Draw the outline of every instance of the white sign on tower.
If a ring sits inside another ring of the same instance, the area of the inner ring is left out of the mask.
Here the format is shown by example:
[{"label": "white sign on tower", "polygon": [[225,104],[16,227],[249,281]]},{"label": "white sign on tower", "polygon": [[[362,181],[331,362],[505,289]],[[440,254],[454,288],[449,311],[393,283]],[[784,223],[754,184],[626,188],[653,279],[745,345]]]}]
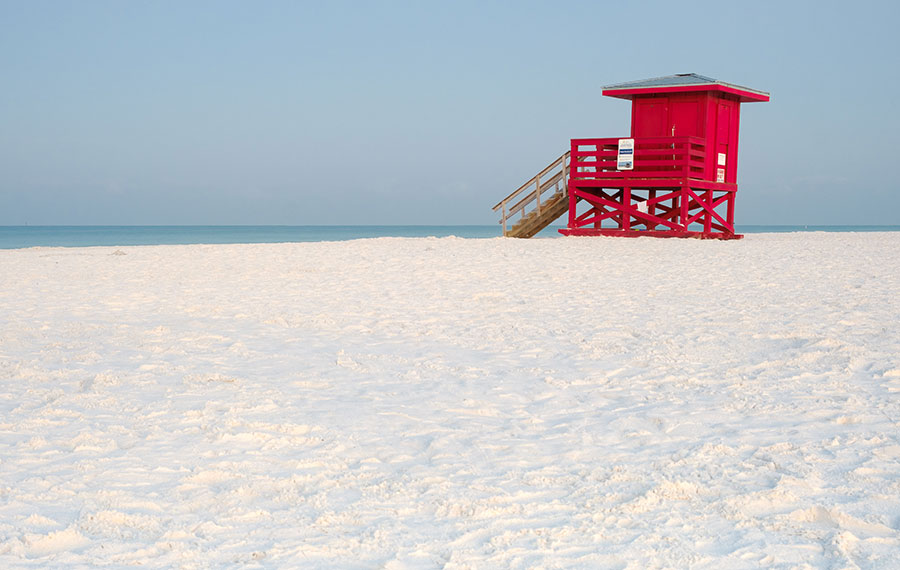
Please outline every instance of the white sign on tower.
[{"label": "white sign on tower", "polygon": [[634,139],[619,139],[618,143],[617,166],[617,170],[633,170],[634,160]]}]

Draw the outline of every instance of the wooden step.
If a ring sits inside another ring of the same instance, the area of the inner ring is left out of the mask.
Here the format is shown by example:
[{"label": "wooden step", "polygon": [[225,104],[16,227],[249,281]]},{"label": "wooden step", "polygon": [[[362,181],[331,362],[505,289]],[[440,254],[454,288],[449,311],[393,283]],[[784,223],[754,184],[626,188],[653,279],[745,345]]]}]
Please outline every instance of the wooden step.
[{"label": "wooden step", "polygon": [[549,199],[542,205],[540,213],[536,210],[530,213],[512,227],[508,232],[508,237],[527,238],[531,238],[568,211],[568,198],[559,192]]}]

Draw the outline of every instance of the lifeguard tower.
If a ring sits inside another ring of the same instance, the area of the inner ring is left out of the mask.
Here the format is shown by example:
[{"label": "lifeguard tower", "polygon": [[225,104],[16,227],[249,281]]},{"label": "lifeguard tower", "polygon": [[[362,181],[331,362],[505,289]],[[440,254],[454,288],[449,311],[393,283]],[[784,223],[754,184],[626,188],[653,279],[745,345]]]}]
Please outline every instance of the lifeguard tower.
[{"label": "lifeguard tower", "polygon": [[504,236],[531,237],[568,211],[568,226],[558,231],[566,235],[689,237],[732,239],[743,237],[734,231],[734,209],[736,192],[738,139],[741,103],[770,100],[768,93],[730,84],[695,74],[681,74],[603,87],[602,95],[632,100],[630,137],[583,139],[571,139],[571,149],[493,208],[500,211]]}]

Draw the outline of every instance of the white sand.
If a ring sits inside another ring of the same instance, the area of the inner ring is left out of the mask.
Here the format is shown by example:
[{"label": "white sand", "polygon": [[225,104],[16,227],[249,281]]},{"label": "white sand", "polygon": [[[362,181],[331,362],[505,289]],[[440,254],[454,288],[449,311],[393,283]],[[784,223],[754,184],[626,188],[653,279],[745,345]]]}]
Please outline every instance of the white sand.
[{"label": "white sand", "polygon": [[330,243],[0,250],[0,568],[117,566],[315,568],[900,568],[900,233],[750,235],[741,242],[597,238],[543,240],[379,239]]}]

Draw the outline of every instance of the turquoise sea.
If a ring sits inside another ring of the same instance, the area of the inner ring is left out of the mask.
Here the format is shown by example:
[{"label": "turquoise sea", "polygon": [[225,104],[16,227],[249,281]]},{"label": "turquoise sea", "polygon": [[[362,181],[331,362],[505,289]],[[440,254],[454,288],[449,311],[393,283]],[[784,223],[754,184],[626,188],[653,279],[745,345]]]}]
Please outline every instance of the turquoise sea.
[{"label": "turquoise sea", "polygon": [[[0,249],[14,249],[32,247],[59,247],[196,244],[263,243],[338,241],[382,237],[438,237],[455,236],[465,238],[487,238],[498,237],[502,234],[498,225],[408,226],[398,225],[374,226],[0,226]],[[799,232],[813,231],[844,232],[900,231],[900,226],[863,226],[748,225],[737,227],[740,233]],[[545,238],[560,237],[556,227],[549,227],[538,236]]]}]

